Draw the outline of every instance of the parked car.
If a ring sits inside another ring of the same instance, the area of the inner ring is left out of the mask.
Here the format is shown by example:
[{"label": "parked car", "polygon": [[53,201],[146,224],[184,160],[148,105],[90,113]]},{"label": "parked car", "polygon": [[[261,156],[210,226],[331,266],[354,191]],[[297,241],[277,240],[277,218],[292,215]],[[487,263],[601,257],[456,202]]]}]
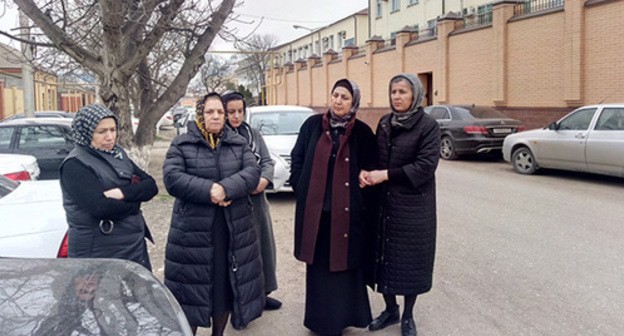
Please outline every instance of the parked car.
[{"label": "parked car", "polygon": [[31,155],[9,154],[0,154],[0,174],[12,180],[20,181],[21,180],[37,180],[40,174],[40,170],[36,158]]},{"label": "parked car", "polygon": [[542,129],[533,130],[511,135],[505,139],[503,146],[503,157],[507,162],[511,162],[513,169],[517,172],[523,174],[532,174],[541,168],[548,168],[595,173],[620,177],[624,177],[624,104],[605,104],[585,106],[573,111],[559,120]]},{"label": "parked car", "polygon": [[71,135],[71,125],[72,119],[66,118],[24,118],[22,119],[16,119],[0,123],[0,153],[25,154],[34,156],[37,160],[41,171],[40,179],[59,179],[59,167],[63,160],[73,148],[73,141]]},{"label": "parked car", "polygon": [[248,108],[246,116],[247,120],[251,127],[258,129],[263,136],[268,148],[275,163],[273,186],[274,187],[266,192],[279,192],[288,191],[292,192],[292,188],[287,181],[290,175],[290,166],[291,160],[290,155],[296,141],[301,126],[307,118],[315,114],[315,111],[307,107],[278,105],[271,106],[260,106]]},{"label": "parked car", "polygon": [[522,131],[524,127],[519,120],[513,119],[490,107],[471,105],[433,105],[424,108],[424,111],[437,120],[441,130],[441,142],[440,155],[442,159],[453,160],[464,154],[472,154],[496,152],[500,153],[504,138],[510,134]]},{"label": "parked car", "polygon": [[[75,114],[76,113],[72,113],[63,111],[37,111],[35,112],[34,113],[34,117],[37,118],[74,118]],[[17,114],[4,119],[3,121],[18,119],[22,119],[25,118],[25,114]]]},{"label": "parked car", "polygon": [[67,256],[67,239],[66,235],[68,227],[64,209],[62,205],[62,195],[59,181],[27,181],[17,182],[0,175],[0,232],[0,257],[54,258]]},{"label": "parked car", "polygon": [[172,112],[167,110],[159,120],[157,123],[156,127],[157,129],[170,128],[174,126],[174,122]]},{"label": "parked car", "polygon": [[193,334],[181,308],[171,293],[153,274],[143,267],[130,261],[114,259],[9,259],[0,259],[0,308],[2,317],[0,323],[3,335],[30,335],[37,336],[60,335],[130,335],[153,336],[189,336]]}]

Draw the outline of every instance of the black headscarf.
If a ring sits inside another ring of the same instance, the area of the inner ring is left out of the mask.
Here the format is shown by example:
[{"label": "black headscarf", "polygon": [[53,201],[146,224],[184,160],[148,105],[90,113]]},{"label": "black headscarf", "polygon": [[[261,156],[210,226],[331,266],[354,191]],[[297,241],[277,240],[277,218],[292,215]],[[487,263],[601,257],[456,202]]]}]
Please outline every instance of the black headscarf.
[{"label": "black headscarf", "polygon": [[358,85],[354,82],[348,79],[344,78],[337,81],[334,85],[331,91],[332,93],[338,87],[344,87],[351,93],[352,97],[352,104],[351,108],[347,114],[341,117],[336,115],[330,108],[330,123],[331,127],[340,127],[345,128],[349,122],[355,115],[359,108],[360,102],[360,91]]},{"label": "black headscarf", "polygon": [[95,104],[82,107],[76,114],[72,122],[72,134],[75,144],[92,148],[102,153],[108,154],[118,159],[123,159],[123,153],[120,149],[116,143],[112,150],[108,150],[96,148],[91,145],[94,131],[102,119],[107,118],[113,118],[118,126],[118,118],[112,111],[103,105]]}]

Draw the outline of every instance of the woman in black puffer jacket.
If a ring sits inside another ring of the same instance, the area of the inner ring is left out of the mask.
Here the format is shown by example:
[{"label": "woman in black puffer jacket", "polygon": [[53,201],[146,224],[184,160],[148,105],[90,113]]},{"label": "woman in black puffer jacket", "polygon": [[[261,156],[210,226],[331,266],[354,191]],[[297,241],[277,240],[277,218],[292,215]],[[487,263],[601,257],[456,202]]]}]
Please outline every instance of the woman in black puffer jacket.
[{"label": "woman in black puffer jacket", "polygon": [[168,237],[165,260],[165,283],[180,303],[194,331],[199,327],[213,327],[213,335],[222,335],[231,311],[233,327],[239,329],[245,327],[249,322],[261,315],[264,304],[264,285],[258,240],[250,218],[251,210],[248,194],[258,186],[260,169],[245,139],[225,126],[225,113],[220,96],[212,92],[198,102],[196,121],[188,124],[188,133],[177,136],[168,150],[164,164],[164,183],[169,193],[176,198],[174,205],[171,226]]},{"label": "woman in black puffer jacket", "polygon": [[367,185],[379,185],[383,191],[378,210],[378,231],[375,264],[375,282],[378,291],[382,293],[387,307],[369,326],[369,330],[380,330],[391,324],[399,323],[399,312],[395,295],[404,295],[405,305],[401,321],[402,336],[416,336],[416,328],[412,314],[417,295],[431,290],[436,238],[436,213],[435,172],[439,158],[440,134],[438,123],[423,111],[421,105],[423,93],[422,85],[416,76],[409,74],[400,74],[391,79],[389,91],[392,112],[381,118],[376,132],[378,153],[378,170],[361,173],[360,182]]}]

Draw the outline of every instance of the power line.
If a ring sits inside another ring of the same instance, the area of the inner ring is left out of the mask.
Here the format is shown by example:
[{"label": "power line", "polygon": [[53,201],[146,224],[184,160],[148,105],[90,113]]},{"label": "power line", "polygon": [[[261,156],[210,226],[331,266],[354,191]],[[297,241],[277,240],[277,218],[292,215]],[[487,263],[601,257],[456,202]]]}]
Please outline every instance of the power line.
[{"label": "power line", "polygon": [[239,13],[240,16],[267,20],[280,22],[299,23],[319,23],[321,24],[333,22],[328,20],[324,21],[314,21],[296,20],[284,19],[268,17],[269,16],[262,16],[245,14],[241,14]]}]

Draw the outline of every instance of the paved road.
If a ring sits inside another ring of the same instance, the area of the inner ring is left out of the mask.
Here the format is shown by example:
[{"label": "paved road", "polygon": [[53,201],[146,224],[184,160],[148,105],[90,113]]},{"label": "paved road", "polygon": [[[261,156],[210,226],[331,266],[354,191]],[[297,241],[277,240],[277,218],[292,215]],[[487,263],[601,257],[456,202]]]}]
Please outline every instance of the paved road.
[{"label": "paved road", "polygon": [[[624,180],[590,175],[551,171],[538,176],[523,176],[513,173],[509,165],[501,161],[468,159],[441,163],[437,173],[438,193],[438,244],[433,291],[418,298],[415,316],[420,335],[619,335],[624,329],[624,267],[621,260],[624,256],[624,212],[621,207],[624,199]],[[277,311],[267,312],[243,331],[228,330],[227,335],[312,335],[302,326],[303,312],[304,266],[292,258],[292,222],[294,202],[290,195],[274,195],[270,199],[278,248],[278,278],[281,286],[274,296],[284,301],[284,307]],[[375,333],[359,329],[348,328],[344,335],[400,335],[400,328],[396,325]],[[152,251],[157,275],[161,276],[162,254],[162,239]],[[374,316],[383,308],[383,302],[378,294],[371,293]],[[200,329],[199,335],[210,335],[209,329]],[[159,207],[171,202],[164,196]]]}]

